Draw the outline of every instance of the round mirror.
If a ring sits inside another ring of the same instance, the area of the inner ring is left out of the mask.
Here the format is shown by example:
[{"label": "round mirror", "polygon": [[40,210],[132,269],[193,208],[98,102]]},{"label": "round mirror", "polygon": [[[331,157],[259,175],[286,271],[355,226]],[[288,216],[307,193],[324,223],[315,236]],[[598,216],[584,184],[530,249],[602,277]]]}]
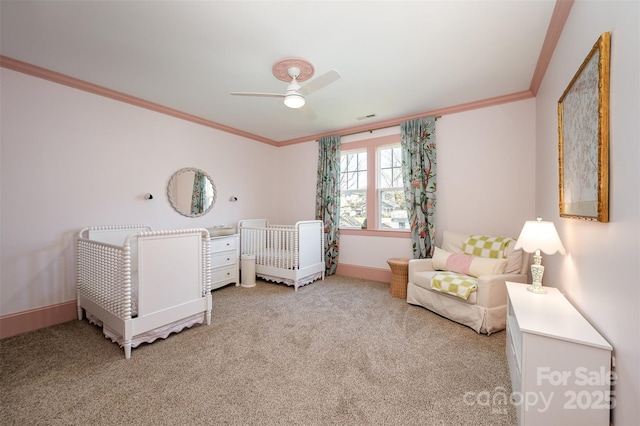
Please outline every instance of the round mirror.
[{"label": "round mirror", "polygon": [[169,201],[175,210],[182,215],[189,217],[199,217],[209,212],[215,203],[217,194],[215,185],[210,176],[201,170],[193,168],[184,168],[174,173],[169,182],[167,192]]}]

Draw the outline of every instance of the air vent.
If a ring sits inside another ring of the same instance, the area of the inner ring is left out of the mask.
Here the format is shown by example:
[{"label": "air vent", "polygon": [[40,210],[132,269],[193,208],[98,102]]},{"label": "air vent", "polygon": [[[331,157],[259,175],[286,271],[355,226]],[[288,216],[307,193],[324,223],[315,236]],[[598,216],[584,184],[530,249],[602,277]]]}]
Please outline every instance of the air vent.
[{"label": "air vent", "polygon": [[377,115],[375,114],[370,114],[360,117],[358,117],[357,120],[364,120],[373,118]]}]

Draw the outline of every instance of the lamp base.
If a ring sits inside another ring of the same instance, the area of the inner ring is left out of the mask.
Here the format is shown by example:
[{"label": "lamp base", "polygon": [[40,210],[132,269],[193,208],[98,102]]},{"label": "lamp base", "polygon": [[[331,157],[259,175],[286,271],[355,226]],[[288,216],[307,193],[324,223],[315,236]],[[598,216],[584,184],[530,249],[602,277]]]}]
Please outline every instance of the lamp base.
[{"label": "lamp base", "polygon": [[528,292],[529,291],[538,294],[546,294],[547,292],[545,288],[540,285],[533,284],[527,287]]},{"label": "lamp base", "polygon": [[527,288],[531,292],[539,294],[545,294],[546,290],[542,286],[542,279],[544,272],[544,267],[541,263],[541,259],[540,250],[536,250],[534,257],[534,262],[531,266],[531,269],[533,281],[532,285]]}]

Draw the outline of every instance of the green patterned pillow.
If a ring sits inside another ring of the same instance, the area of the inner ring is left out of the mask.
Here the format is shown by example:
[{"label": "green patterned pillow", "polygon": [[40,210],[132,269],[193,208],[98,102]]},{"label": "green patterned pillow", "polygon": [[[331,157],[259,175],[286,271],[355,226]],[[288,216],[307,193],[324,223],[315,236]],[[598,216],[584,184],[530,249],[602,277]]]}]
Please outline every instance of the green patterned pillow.
[{"label": "green patterned pillow", "polygon": [[502,259],[507,257],[507,251],[509,246],[513,241],[513,239],[508,237],[495,237],[479,235],[471,235],[463,242],[462,249],[463,253],[486,258]]}]

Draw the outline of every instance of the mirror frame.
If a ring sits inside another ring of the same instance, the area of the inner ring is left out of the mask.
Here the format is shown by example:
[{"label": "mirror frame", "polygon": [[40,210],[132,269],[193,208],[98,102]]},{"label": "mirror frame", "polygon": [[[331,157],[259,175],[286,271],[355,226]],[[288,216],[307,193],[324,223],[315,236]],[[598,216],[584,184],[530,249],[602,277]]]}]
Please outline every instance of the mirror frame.
[{"label": "mirror frame", "polygon": [[[170,203],[174,210],[178,213],[184,216],[192,218],[200,217],[206,215],[214,206],[217,199],[217,190],[214,182],[212,178],[205,172],[196,168],[188,167],[180,169],[173,174],[169,180],[167,187],[167,195]],[[198,214],[193,214],[182,211],[178,206],[174,197],[172,184],[176,178],[180,175],[189,172],[200,173],[204,175],[208,180],[212,187],[213,191],[213,197],[210,205],[202,213]]]}]

